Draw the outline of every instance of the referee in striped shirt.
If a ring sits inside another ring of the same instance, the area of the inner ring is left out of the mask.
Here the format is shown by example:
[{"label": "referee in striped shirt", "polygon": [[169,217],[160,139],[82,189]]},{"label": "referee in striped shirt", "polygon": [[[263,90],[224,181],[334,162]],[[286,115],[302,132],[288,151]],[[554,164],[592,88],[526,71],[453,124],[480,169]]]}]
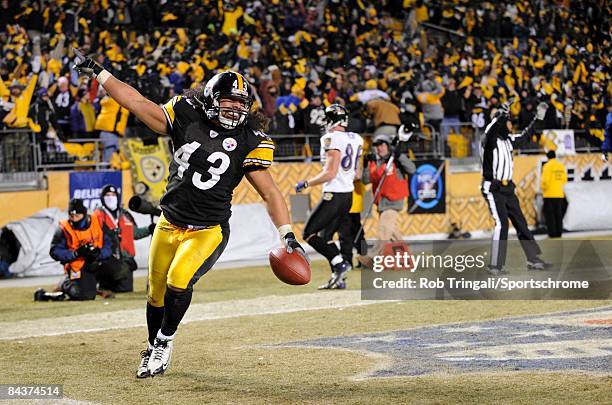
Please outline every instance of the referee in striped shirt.
[{"label": "referee in striped shirt", "polygon": [[512,180],[513,170],[513,160],[512,151],[515,143],[532,135],[535,122],[543,119],[547,108],[546,103],[542,103],[538,106],[537,113],[534,119],[522,133],[515,136],[511,135],[512,127],[509,113],[509,109],[514,100],[510,99],[495,114],[493,119],[486,128],[482,139],[481,150],[483,180],[481,190],[495,222],[491,251],[491,261],[487,270],[490,274],[499,275],[505,272],[504,268],[507,246],[509,218],[515,228],[522,247],[527,258],[527,265],[529,270],[544,270],[548,265],[539,257],[541,251],[528,227],[515,192],[515,186]]}]

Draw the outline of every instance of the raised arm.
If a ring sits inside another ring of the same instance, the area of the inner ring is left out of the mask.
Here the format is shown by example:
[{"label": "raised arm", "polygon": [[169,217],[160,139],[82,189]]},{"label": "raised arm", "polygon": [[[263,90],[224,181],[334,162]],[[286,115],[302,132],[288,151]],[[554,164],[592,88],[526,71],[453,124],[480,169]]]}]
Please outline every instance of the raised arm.
[{"label": "raised arm", "polygon": [[77,63],[75,66],[79,74],[94,78],[103,86],[109,95],[119,104],[127,109],[152,130],[160,134],[167,134],[167,124],[165,116],[161,107],[146,98],[131,86],[119,80],[92,59],[83,55],[81,52],[75,49],[75,53],[77,57]]},{"label": "raised arm", "polygon": [[525,143],[527,139],[531,137],[535,133],[534,127],[535,123],[539,121],[543,121],[545,117],[548,108],[548,104],[542,101],[537,107],[535,116],[526,128],[525,127],[518,136],[512,138],[512,143]]},{"label": "raised arm", "polygon": [[167,124],[165,116],[161,107],[146,98],[131,86],[115,78],[111,74],[102,85],[110,96],[122,106],[126,108],[152,130],[160,134],[167,134]]}]

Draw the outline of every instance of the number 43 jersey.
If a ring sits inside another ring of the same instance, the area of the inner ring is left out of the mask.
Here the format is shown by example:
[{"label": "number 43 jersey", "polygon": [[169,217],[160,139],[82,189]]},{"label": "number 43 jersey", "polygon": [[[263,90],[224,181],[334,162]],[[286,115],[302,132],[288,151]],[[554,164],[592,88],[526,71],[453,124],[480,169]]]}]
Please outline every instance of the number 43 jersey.
[{"label": "number 43 jersey", "polygon": [[233,191],[247,171],[266,169],[272,164],[274,147],[272,140],[262,132],[253,130],[244,125],[232,130],[218,128],[210,123],[188,98],[177,96],[161,107],[167,118],[167,128],[173,142],[174,155],[169,170],[169,178],[166,191],[160,202],[161,209],[168,220],[178,226],[209,226],[223,223],[229,220],[231,213],[231,203]]},{"label": "number 43 jersey", "polygon": [[352,132],[335,131],[327,133],[321,137],[321,162],[325,165],[326,156],[326,152],[330,150],[336,150],[340,151],[340,163],[337,174],[333,179],[323,185],[323,192],[352,192],[354,188],[353,184],[362,153],[363,149],[363,138],[358,134]]}]

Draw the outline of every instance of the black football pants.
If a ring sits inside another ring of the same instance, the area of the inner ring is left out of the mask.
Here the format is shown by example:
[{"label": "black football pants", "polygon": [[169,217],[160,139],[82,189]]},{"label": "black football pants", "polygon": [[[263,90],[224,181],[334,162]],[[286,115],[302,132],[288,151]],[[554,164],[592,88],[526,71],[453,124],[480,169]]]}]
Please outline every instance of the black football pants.
[{"label": "black football pants", "polygon": [[316,251],[324,256],[329,262],[340,253],[340,251],[334,243],[328,243],[328,241],[339,228],[345,224],[350,225],[349,213],[352,202],[352,192],[342,193],[334,193],[324,192],[321,200],[318,205],[314,208],[305,225],[303,233],[303,239],[309,243]]}]

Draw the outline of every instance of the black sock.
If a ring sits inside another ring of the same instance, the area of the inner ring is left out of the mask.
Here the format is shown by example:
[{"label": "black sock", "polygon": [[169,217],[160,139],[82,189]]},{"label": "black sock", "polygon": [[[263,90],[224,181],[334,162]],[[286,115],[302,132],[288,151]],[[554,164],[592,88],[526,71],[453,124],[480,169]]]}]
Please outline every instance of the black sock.
[{"label": "black sock", "polygon": [[162,322],[164,315],[164,307],[156,307],[147,302],[146,316],[147,320],[148,334],[148,340],[151,345],[153,345],[158,332],[161,328]]},{"label": "black sock", "polygon": [[170,336],[174,335],[190,304],[192,295],[192,290],[190,289],[183,291],[176,291],[167,287],[164,299],[165,306],[164,307],[164,314],[161,329],[162,334],[166,336]]},{"label": "black sock", "polygon": [[324,239],[317,235],[314,235],[308,238],[308,242],[316,251],[324,256],[330,263],[333,258],[340,254],[340,252],[335,243],[329,243]]}]

